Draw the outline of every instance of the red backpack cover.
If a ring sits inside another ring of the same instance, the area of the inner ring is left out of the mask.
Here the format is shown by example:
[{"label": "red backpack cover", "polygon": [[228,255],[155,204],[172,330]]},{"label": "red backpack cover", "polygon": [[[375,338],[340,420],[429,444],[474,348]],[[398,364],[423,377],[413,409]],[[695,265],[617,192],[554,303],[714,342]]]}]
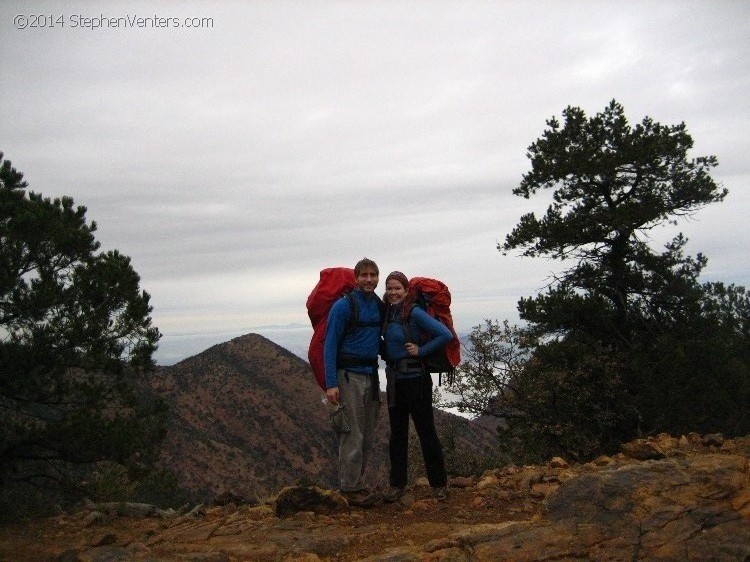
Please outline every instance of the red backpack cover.
[{"label": "red backpack cover", "polygon": [[320,387],[326,391],[325,379],[324,347],[328,316],[330,310],[333,305],[342,295],[351,291],[356,287],[356,281],[353,269],[342,267],[324,268],[320,273],[320,279],[307,298],[306,307],[314,331],[310,343],[308,353],[308,359],[314,375]]},{"label": "red backpack cover", "polygon": [[460,342],[453,325],[452,315],[450,310],[451,296],[449,289],[444,283],[438,280],[424,277],[413,277],[409,282],[407,302],[416,304],[425,308],[428,313],[446,326],[453,333],[453,338],[444,348],[445,356],[452,367],[457,367],[460,362]]}]

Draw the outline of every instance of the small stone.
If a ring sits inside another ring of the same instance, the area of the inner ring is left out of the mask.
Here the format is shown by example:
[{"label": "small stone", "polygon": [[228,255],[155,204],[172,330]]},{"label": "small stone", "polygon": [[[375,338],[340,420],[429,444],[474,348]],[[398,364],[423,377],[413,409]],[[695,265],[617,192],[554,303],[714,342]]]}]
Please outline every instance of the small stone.
[{"label": "small stone", "polygon": [[703,437],[702,442],[703,446],[717,447],[721,447],[724,442],[724,436],[720,433],[715,434],[708,434]]},{"label": "small stone", "polygon": [[560,457],[553,457],[549,462],[549,466],[554,469],[561,468],[567,468],[570,466],[569,465],[565,460]]},{"label": "small stone", "polygon": [[473,478],[467,477],[456,477],[451,479],[451,487],[458,488],[467,488],[473,486],[474,482]]},{"label": "small stone", "polygon": [[627,456],[634,459],[643,461],[644,460],[662,459],[666,457],[664,451],[655,443],[643,439],[639,439],[622,445],[622,452]]}]

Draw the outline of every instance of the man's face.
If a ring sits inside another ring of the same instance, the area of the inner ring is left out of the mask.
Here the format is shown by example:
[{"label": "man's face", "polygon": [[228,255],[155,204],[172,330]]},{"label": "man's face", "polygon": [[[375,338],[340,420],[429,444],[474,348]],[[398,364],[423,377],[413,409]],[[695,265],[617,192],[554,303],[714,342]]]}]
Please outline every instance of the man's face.
[{"label": "man's face", "polygon": [[360,271],[356,279],[359,289],[365,293],[373,293],[378,285],[379,276],[375,269],[369,266],[365,266]]}]

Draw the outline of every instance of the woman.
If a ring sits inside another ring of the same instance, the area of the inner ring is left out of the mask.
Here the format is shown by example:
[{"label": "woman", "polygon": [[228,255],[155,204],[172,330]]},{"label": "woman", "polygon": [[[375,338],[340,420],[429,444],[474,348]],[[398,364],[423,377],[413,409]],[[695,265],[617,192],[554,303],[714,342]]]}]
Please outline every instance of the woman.
[{"label": "woman", "polygon": [[[419,358],[438,350],[452,340],[453,336],[449,329],[422,309],[407,302],[409,280],[402,272],[394,271],[386,277],[385,300],[387,305],[384,335],[385,347],[388,407],[391,433],[389,443],[390,465],[390,487],[384,495],[384,501],[391,502],[398,500],[404,492],[407,482],[409,418],[411,416],[420,442],[428,479],[434,495],[438,500],[444,500],[446,496],[447,477],[442,447],[435,428],[432,399],[432,380]],[[415,342],[427,341],[420,346]]]}]

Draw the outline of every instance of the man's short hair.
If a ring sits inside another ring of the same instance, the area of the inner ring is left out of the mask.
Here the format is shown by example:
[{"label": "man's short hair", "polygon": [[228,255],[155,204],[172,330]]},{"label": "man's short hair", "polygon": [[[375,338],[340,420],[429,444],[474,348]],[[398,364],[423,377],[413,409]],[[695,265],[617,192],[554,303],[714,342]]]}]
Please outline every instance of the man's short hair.
[{"label": "man's short hair", "polygon": [[375,262],[365,257],[356,264],[354,268],[355,278],[359,276],[361,271],[366,267],[373,268],[378,276],[379,274],[379,268]]}]

